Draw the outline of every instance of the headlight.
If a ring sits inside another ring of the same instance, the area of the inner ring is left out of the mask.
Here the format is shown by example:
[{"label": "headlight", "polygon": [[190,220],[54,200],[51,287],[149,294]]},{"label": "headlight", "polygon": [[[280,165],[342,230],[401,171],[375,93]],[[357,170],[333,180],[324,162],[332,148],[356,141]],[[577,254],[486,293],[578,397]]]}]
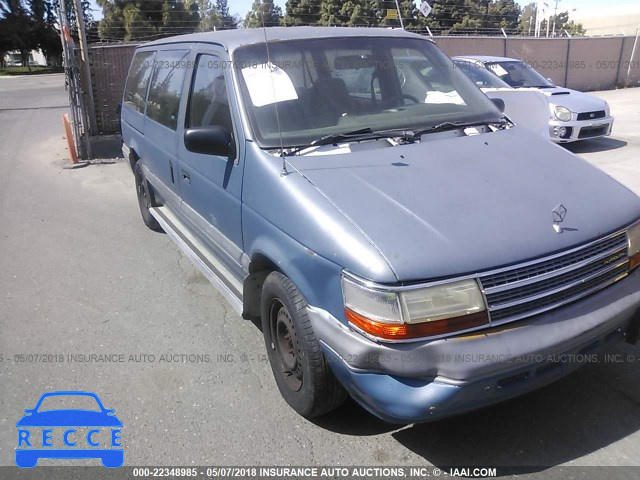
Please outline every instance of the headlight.
[{"label": "headlight", "polygon": [[640,265],[640,222],[638,222],[630,227],[627,232],[628,244],[629,268],[630,270]]},{"label": "headlight", "polygon": [[610,107],[608,103],[608,102],[605,101],[605,113],[607,117],[610,116]]},{"label": "headlight", "polygon": [[554,111],[555,117],[562,121],[563,121],[567,122],[571,120],[572,116],[571,111],[565,107],[561,106],[555,106]]},{"label": "headlight", "polygon": [[393,340],[405,340],[447,334],[478,327],[489,325],[482,294],[476,281],[472,279],[444,283],[422,288],[397,290],[365,285],[343,274],[342,285],[346,316],[350,323],[365,333],[380,339]]}]

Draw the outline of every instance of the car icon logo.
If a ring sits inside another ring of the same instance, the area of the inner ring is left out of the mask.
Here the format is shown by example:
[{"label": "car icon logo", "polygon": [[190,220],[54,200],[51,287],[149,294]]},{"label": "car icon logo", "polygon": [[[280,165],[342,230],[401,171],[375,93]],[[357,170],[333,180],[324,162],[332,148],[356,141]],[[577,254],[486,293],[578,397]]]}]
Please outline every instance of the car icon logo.
[{"label": "car icon logo", "polygon": [[559,203],[552,211],[553,221],[553,227],[556,233],[561,233],[564,231],[560,225],[564,220],[567,214],[567,210],[565,206]]},{"label": "car icon logo", "polygon": [[595,116],[594,112],[593,114],[592,112],[590,115],[590,118],[594,118]]},{"label": "car icon logo", "polygon": [[[15,462],[18,467],[27,468],[35,467],[39,459],[88,459],[99,458],[105,467],[114,468],[122,466],[124,462],[124,453],[121,443],[121,431],[123,424],[114,414],[114,410],[105,408],[96,393],[77,391],[58,391],[43,394],[33,409],[25,409],[26,414],[15,424],[18,429],[18,447],[15,451]],[[50,403],[59,403],[61,399],[64,404],[84,401],[91,409],[49,409]]]}]

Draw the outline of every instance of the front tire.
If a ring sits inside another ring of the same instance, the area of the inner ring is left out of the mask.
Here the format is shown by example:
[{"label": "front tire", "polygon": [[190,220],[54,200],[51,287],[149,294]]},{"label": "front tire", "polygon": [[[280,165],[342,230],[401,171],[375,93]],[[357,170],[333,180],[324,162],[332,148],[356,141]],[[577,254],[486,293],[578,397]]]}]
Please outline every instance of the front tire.
[{"label": "front tire", "polygon": [[323,354],[307,313],[307,303],[291,280],[279,272],[271,272],[265,280],[262,291],[261,308],[262,328],[270,364],[278,387],[284,399],[296,412],[306,417],[317,417],[338,408],[347,398],[347,393],[339,383],[331,371]]},{"label": "front tire", "polygon": [[156,203],[155,198],[142,171],[140,161],[137,161],[134,166],[134,173],[137,197],[141,215],[146,226],[152,230],[158,232],[163,232],[162,228],[156,219],[152,215],[149,209],[152,207],[158,206]]}]

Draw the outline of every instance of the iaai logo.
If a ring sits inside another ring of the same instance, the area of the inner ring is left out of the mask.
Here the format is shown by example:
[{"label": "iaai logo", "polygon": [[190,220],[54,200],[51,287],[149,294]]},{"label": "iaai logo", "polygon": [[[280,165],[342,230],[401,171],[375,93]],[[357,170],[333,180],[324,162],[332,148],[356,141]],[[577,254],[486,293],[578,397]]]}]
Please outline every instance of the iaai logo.
[{"label": "iaai logo", "polygon": [[[14,453],[17,467],[30,468],[36,466],[39,459],[87,459],[100,458],[104,467],[115,468],[122,466],[124,461],[124,453],[121,443],[122,423],[114,414],[114,410],[105,408],[96,393],[77,391],[57,391],[43,394],[34,408],[25,410],[26,415],[17,422],[18,432],[18,446]],[[84,409],[54,409],[46,408],[53,403],[58,404],[62,402],[65,406],[80,403],[90,408]]]}]

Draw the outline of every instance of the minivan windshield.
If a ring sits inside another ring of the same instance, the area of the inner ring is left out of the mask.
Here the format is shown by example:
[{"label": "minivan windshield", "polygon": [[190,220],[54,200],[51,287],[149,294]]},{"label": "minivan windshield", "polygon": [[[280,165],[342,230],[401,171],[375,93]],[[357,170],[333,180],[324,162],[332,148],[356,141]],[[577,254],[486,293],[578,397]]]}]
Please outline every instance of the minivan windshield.
[{"label": "minivan windshield", "polygon": [[497,62],[487,63],[487,68],[495,74],[502,80],[511,86],[516,88],[520,87],[547,88],[553,88],[555,85],[527,64],[521,61],[505,61]]},{"label": "minivan windshield", "polygon": [[280,148],[280,134],[285,148],[305,145],[322,137],[369,129],[373,132],[384,130],[417,130],[429,128],[443,123],[498,122],[501,114],[491,101],[476,88],[431,41],[418,39],[363,36],[269,42],[269,52],[264,44],[244,46],[235,51],[233,60],[245,108],[255,139],[262,148]]}]

